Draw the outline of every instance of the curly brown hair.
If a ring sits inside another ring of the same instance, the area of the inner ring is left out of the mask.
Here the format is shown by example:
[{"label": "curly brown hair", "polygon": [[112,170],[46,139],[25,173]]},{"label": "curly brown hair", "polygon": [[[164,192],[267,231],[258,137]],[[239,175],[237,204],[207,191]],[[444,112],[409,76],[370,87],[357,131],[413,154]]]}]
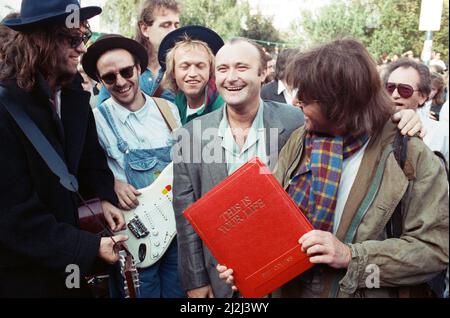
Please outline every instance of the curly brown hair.
[{"label": "curly brown hair", "polygon": [[[16,32],[14,38],[4,50],[4,57],[0,67],[0,81],[15,79],[19,87],[27,91],[31,91],[37,85],[37,74],[40,73],[49,81],[50,87],[56,86],[56,81],[60,85],[66,84],[71,79],[67,78],[58,78],[57,71],[61,62],[61,58],[60,53],[65,43],[62,35],[71,32],[63,25],[54,25],[42,28],[38,28],[30,32]],[[83,22],[85,26],[88,24]]]}]

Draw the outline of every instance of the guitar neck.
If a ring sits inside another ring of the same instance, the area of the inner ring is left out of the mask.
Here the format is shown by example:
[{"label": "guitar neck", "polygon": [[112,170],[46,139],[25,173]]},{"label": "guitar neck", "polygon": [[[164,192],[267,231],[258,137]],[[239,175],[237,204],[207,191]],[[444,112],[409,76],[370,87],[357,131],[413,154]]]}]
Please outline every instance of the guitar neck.
[{"label": "guitar neck", "polygon": [[119,251],[120,257],[121,270],[124,280],[124,286],[125,298],[135,298],[139,297],[139,274],[135,265],[134,259],[133,259],[132,255],[124,250]]}]

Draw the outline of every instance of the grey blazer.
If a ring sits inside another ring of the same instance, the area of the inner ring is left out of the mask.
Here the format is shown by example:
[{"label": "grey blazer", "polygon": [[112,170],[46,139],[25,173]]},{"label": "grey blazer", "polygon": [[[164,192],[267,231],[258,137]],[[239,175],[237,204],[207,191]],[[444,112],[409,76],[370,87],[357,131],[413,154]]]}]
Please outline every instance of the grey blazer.
[{"label": "grey blazer", "polygon": [[[208,285],[212,286],[215,297],[228,298],[232,296],[232,289],[219,279],[216,268],[217,262],[188,221],[182,214],[184,210],[228,176],[227,166],[225,162],[225,152],[221,146],[222,138],[213,133],[208,133],[202,138],[199,132],[203,133],[207,128],[218,128],[223,116],[223,109],[221,108],[211,113],[200,117],[188,123],[185,128],[174,148],[174,163],[173,202],[176,220],[178,248],[178,264],[181,282],[183,287],[186,291]],[[289,105],[272,102],[264,102],[264,125],[266,129],[266,147],[270,167],[273,168],[279,152],[293,131],[304,124],[303,114],[300,109]],[[211,151],[211,149],[218,149],[218,162],[207,163],[198,153]]]}]

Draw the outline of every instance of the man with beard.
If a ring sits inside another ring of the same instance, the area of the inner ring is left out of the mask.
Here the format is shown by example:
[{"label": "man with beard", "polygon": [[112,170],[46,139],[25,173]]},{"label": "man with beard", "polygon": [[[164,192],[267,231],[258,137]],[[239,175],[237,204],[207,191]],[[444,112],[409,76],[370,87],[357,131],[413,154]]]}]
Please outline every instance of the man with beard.
[{"label": "man with beard", "polygon": [[[275,175],[315,228],[301,237],[298,242],[316,266],[284,285],[277,294],[282,297],[373,297],[426,296],[429,290],[422,283],[428,281],[447,268],[449,255],[448,226],[448,195],[446,173],[439,160],[418,137],[409,139],[405,167],[401,168],[393,152],[393,144],[397,131],[390,118],[395,109],[380,80],[375,63],[363,45],[352,38],[334,41],[298,55],[289,66],[291,72],[287,80],[297,89],[298,102],[305,115],[305,125],[294,131],[281,152]],[[223,266],[217,266],[221,278],[229,283],[233,282],[233,271]],[[400,225],[386,226],[401,202]],[[375,278],[379,286],[369,285],[373,280],[368,276],[376,272],[381,274]]]},{"label": "man with beard", "polygon": [[87,51],[85,45],[90,36],[90,30],[86,20],[100,13],[100,7],[80,7],[77,0],[52,1],[48,0],[37,1],[23,0],[19,18],[3,21],[5,25],[17,31],[14,41],[10,42],[0,69],[0,82],[2,93],[0,99],[0,145],[3,150],[0,162],[0,172],[2,176],[0,183],[0,297],[56,297],[87,296],[87,289],[82,286],[70,289],[65,278],[68,265],[73,265],[78,268],[81,277],[90,272],[99,260],[112,264],[120,258],[114,245],[125,240],[126,236],[104,237],[79,230],[76,200],[76,195],[61,185],[58,177],[53,173],[8,112],[6,105],[17,108],[32,120],[67,166],[69,173],[77,177],[80,184],[80,191],[88,189],[101,199],[105,218],[113,231],[123,227],[124,221],[120,211],[114,206],[118,201],[113,188],[113,176],[107,165],[106,158],[98,142],[94,119],[89,103],[89,93],[83,92],[77,69],[80,55]]}]

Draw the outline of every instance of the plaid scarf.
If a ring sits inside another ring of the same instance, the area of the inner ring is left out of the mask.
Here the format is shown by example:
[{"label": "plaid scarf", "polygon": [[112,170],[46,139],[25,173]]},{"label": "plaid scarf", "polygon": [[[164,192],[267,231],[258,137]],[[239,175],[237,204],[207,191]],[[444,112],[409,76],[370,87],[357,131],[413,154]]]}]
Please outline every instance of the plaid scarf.
[{"label": "plaid scarf", "polygon": [[354,136],[350,135],[333,137],[329,136],[310,134],[306,134],[305,141],[306,160],[305,164],[301,165],[297,173],[292,180],[288,191],[290,195],[299,206],[311,222],[315,229],[332,232],[333,230],[334,216],[336,206],[338,189],[341,176],[343,160],[349,157],[361,149],[368,139],[367,135]]}]

